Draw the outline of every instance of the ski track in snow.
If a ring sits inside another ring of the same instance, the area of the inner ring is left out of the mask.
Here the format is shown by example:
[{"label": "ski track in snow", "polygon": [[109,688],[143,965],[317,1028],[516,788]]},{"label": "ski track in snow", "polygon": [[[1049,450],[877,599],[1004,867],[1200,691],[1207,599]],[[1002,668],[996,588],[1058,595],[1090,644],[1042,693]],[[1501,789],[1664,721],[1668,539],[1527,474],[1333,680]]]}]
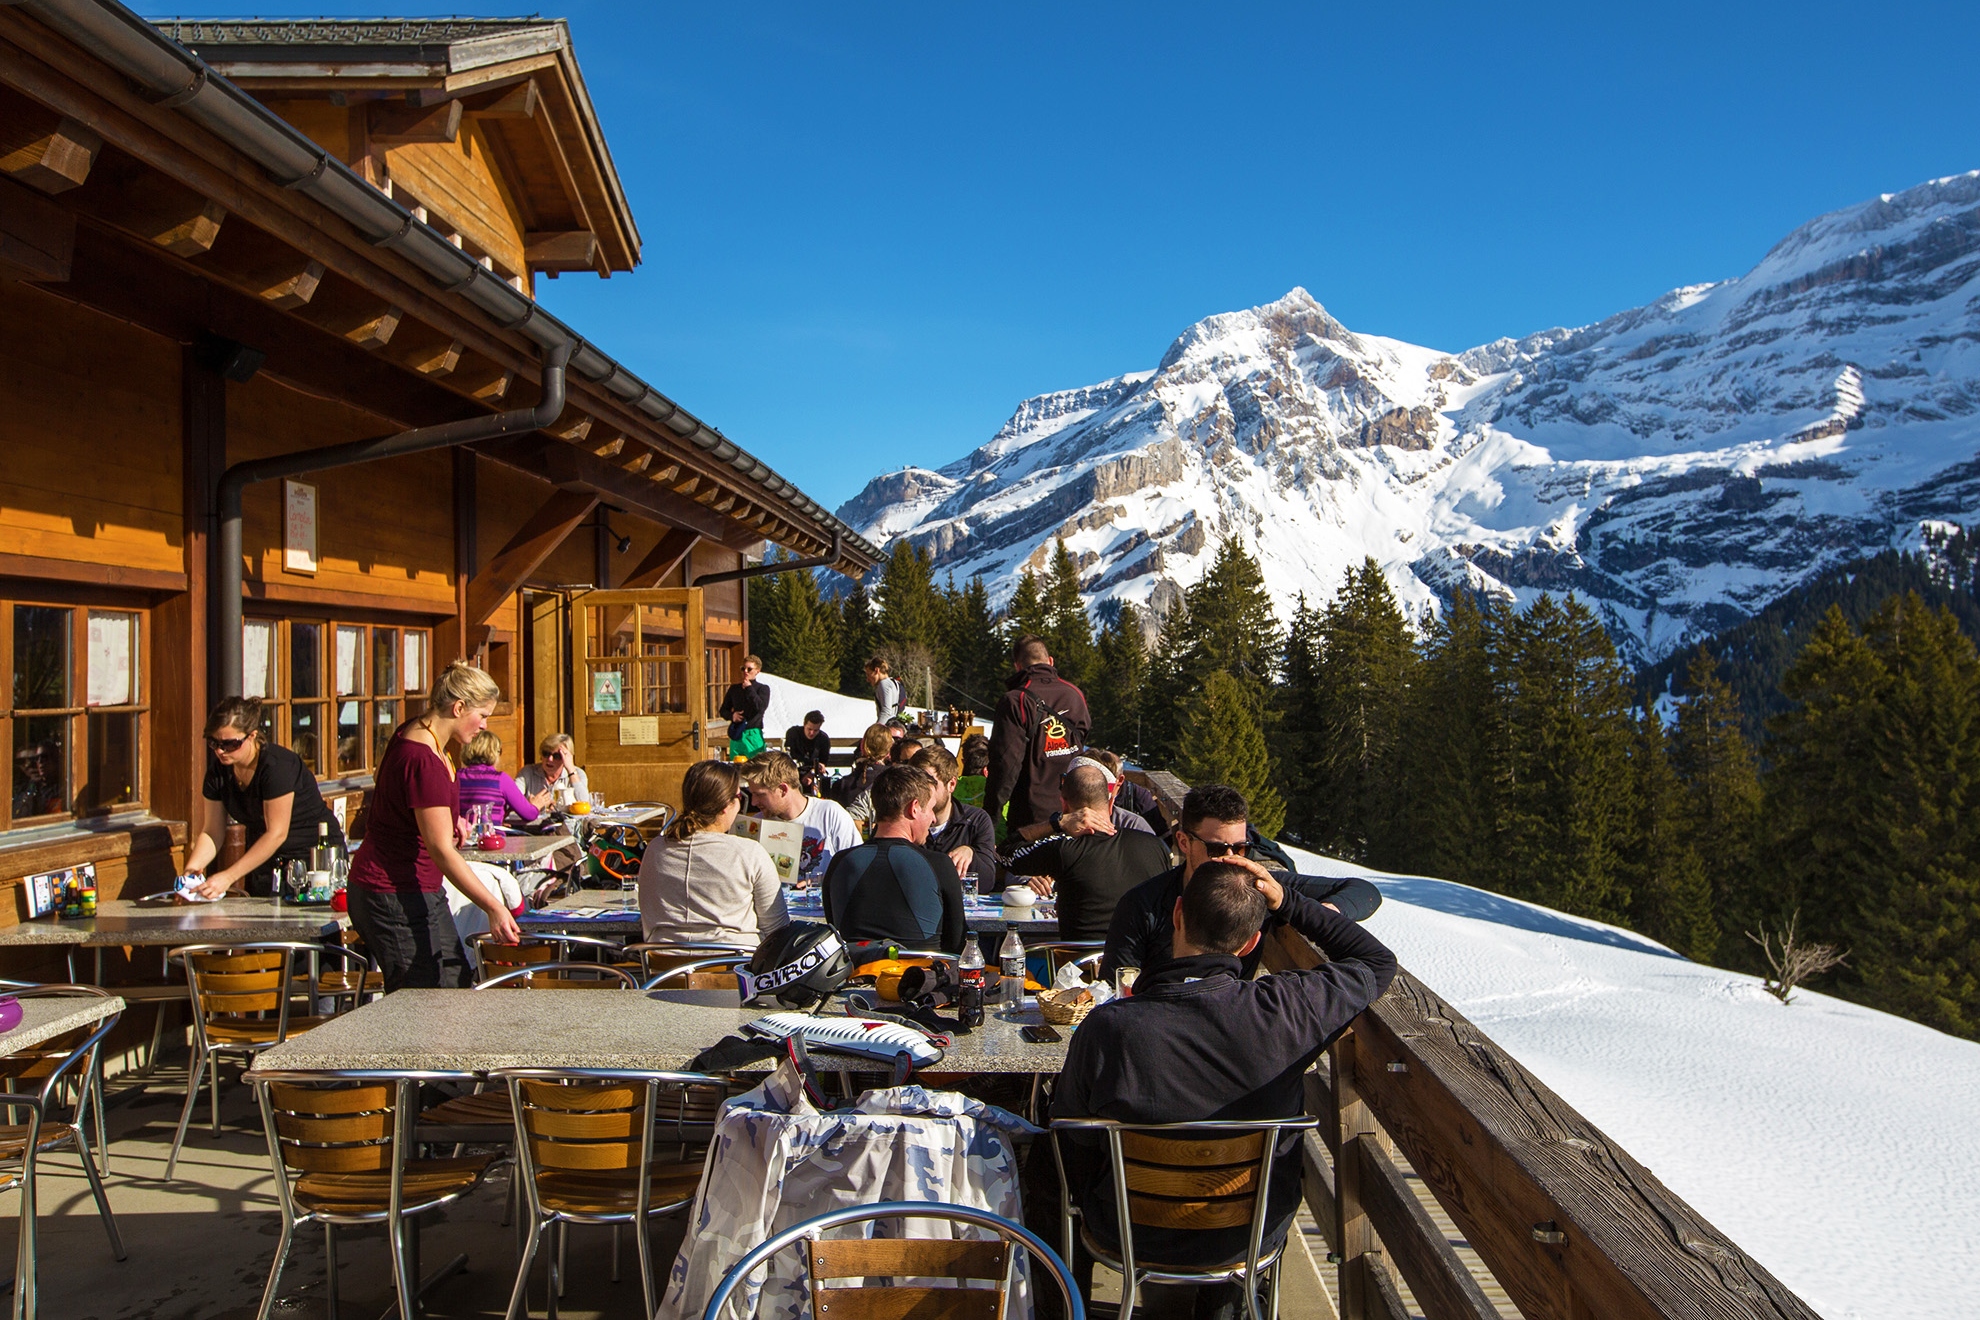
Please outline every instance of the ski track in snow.
[{"label": "ski track in snow", "polygon": [[1980,1250],[1980,1045],[1806,989],[1783,1007],[1751,977],[1692,963],[1642,936],[1445,881],[1390,876],[1296,851],[1303,872],[1368,875],[1386,895],[1367,927],[1394,949],[1405,967],[1459,1010],[1828,1320],[1971,1320],[1980,1310],[1970,1275]]}]

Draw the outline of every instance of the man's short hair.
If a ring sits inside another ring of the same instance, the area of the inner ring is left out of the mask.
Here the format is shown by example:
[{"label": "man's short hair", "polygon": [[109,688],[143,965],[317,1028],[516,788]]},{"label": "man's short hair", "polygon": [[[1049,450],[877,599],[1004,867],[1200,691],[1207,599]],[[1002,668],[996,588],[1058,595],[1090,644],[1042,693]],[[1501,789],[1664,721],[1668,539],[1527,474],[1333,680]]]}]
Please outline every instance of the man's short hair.
[{"label": "man's short hair", "polygon": [[1061,781],[1061,795],[1066,808],[1106,810],[1110,803],[1108,784],[1102,771],[1097,766],[1076,765],[1064,775]]},{"label": "man's short hair", "polygon": [[1270,907],[1264,895],[1257,888],[1253,872],[1227,862],[1211,861],[1197,868],[1185,889],[1181,901],[1187,941],[1207,953],[1236,954],[1260,928]]},{"label": "man's short hair", "polygon": [[990,761],[990,744],[987,736],[979,733],[969,735],[963,739],[960,750],[963,773],[971,775],[978,775],[986,772]]},{"label": "man's short hair", "polygon": [[909,758],[908,764],[925,770],[939,783],[949,783],[958,780],[958,763],[955,756],[939,744],[930,744],[922,747]]},{"label": "man's short hair", "polygon": [[1120,756],[1110,751],[1089,747],[1080,752],[1080,756],[1099,762],[1116,780],[1122,779],[1123,762]]},{"label": "man's short hair", "polygon": [[785,787],[802,789],[798,766],[792,757],[782,750],[766,750],[753,756],[744,768],[747,780],[752,787],[772,788]]},{"label": "man's short hair", "polygon": [[754,654],[749,654],[744,657],[739,667],[747,667],[753,665],[760,671],[763,667],[763,663],[760,657]]},{"label": "man's short hair", "polygon": [[907,813],[910,803],[918,801],[925,808],[931,806],[936,790],[935,779],[926,771],[912,765],[889,765],[873,781],[870,792],[876,823],[899,819]]},{"label": "man's short hair", "polygon": [[1049,648],[1043,639],[1034,634],[1027,633],[1022,635],[1013,643],[1012,656],[1015,665],[1024,666],[1046,663],[1050,658]]},{"label": "man's short hair", "polygon": [[822,728],[825,721],[823,714],[818,711],[814,710],[806,713],[803,718],[803,723],[816,724]]},{"label": "man's short hair", "polygon": [[1248,821],[1248,803],[1243,794],[1235,788],[1225,785],[1207,785],[1191,789],[1184,798],[1179,823],[1181,830],[1194,833],[1205,819],[1211,819],[1226,823],[1244,823]]},{"label": "man's short hair", "polygon": [[910,764],[913,756],[925,746],[919,740],[908,735],[895,741],[890,752],[890,758],[897,764]]},{"label": "man's short hair", "polygon": [[889,672],[889,662],[884,656],[876,655],[868,659],[865,668],[867,672],[878,672],[884,675]]}]

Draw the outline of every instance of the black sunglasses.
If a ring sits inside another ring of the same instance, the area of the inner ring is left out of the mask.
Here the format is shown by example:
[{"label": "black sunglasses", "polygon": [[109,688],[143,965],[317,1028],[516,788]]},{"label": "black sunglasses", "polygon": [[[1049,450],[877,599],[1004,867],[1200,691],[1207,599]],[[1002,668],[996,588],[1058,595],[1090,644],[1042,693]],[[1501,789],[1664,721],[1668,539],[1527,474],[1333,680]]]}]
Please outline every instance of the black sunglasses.
[{"label": "black sunglasses", "polygon": [[246,737],[223,739],[207,735],[204,740],[209,749],[224,751],[231,753],[240,749],[250,739]]},{"label": "black sunglasses", "polygon": [[1246,856],[1251,845],[1248,840],[1230,843],[1208,841],[1191,831],[1182,831],[1201,845],[1209,859],[1218,859],[1229,855]]}]

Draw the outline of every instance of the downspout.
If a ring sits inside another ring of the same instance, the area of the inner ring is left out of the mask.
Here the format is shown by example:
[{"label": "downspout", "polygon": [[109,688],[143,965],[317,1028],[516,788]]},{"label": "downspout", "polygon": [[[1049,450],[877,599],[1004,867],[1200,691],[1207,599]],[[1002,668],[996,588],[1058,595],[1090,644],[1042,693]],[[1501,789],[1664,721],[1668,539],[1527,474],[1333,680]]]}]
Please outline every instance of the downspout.
[{"label": "downspout", "polygon": [[832,533],[831,547],[825,555],[805,559],[771,562],[745,568],[699,575],[689,585],[699,587],[714,583],[734,581],[815,568],[836,566],[842,549],[842,533],[835,529]]},{"label": "downspout", "polygon": [[217,496],[219,573],[215,591],[218,600],[217,647],[223,696],[240,696],[243,690],[243,585],[242,510],[245,487],[259,482],[297,476],[392,457],[451,447],[476,441],[539,430],[553,424],[565,409],[565,368],[578,342],[568,340],[549,348],[542,374],[540,401],[532,407],[405,431],[397,434],[235,464],[220,479]]}]

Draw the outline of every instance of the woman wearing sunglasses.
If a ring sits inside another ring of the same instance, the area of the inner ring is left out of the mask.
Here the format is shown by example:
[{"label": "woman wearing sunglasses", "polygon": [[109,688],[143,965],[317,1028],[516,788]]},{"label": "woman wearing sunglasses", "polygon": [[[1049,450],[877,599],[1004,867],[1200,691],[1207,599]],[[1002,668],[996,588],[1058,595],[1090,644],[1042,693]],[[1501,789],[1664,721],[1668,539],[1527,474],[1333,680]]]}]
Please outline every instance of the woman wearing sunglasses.
[{"label": "woman wearing sunglasses", "polygon": [[[261,703],[251,698],[228,697],[213,708],[204,731],[210,759],[202,790],[205,801],[203,821],[187,857],[186,871],[206,877],[200,891],[205,897],[218,897],[234,889],[259,897],[271,895],[277,867],[294,858],[306,858],[318,841],[318,825],[327,823],[328,840],[334,847],[344,845],[342,828],[321,797],[315,776],[295,751],[266,743],[260,735]],[[234,865],[209,873],[205,871],[222,849],[229,821],[245,826],[248,851]]]}]

